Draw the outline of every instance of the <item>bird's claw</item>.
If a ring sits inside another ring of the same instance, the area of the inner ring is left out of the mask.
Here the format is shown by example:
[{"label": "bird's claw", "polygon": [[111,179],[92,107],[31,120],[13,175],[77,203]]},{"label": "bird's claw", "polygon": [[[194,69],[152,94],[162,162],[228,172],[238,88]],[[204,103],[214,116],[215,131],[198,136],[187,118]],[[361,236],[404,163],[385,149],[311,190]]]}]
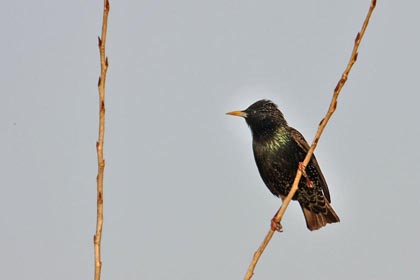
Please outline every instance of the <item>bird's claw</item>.
[{"label": "bird's claw", "polygon": [[307,186],[310,188],[313,188],[314,187],[314,183],[310,180],[305,170],[306,167],[305,166],[302,162],[299,162],[299,169],[302,173],[302,174],[305,178],[307,182]]},{"label": "bird's claw", "polygon": [[304,162],[299,162],[299,166],[298,167],[299,169],[302,173],[304,177],[307,177],[307,175],[305,171],[306,166],[302,163]]},{"label": "bird's claw", "polygon": [[273,217],[273,219],[271,221],[271,229],[274,231],[282,232],[283,230],[282,226],[280,222],[275,220],[275,217]]}]

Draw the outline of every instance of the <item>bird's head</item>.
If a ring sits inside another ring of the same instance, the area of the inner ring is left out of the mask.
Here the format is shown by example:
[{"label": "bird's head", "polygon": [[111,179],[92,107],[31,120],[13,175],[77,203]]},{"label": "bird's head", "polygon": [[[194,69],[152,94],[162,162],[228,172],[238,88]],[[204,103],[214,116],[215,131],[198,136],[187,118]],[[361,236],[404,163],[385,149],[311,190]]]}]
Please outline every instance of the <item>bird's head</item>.
[{"label": "bird's head", "polygon": [[282,113],[272,101],[268,100],[261,100],[256,102],[243,111],[236,111],[228,112],[227,114],[235,116],[239,116],[244,118],[249,126],[253,134],[254,138],[262,136],[263,137],[276,132],[280,128],[287,126],[287,123]]}]

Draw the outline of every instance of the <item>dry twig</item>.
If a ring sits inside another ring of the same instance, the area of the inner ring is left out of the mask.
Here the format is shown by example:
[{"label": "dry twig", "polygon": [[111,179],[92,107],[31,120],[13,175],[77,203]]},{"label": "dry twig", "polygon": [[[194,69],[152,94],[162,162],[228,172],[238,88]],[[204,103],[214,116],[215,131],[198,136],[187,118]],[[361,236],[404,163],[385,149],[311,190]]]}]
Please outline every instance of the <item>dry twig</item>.
[{"label": "dry twig", "polygon": [[94,280],[100,280],[102,264],[101,257],[101,243],[103,220],[103,178],[105,165],[105,161],[103,155],[103,147],[105,127],[105,84],[108,65],[108,59],[105,54],[105,49],[108,15],[110,6],[108,0],[104,0],[104,4],[102,28],[102,33],[98,41],[100,56],[101,72],[98,83],[99,99],[99,127],[98,140],[96,143],[98,167],[97,182],[97,215],[96,232],[94,236],[95,269]]},{"label": "dry twig", "polygon": [[[361,30],[357,35],[355,39],[353,50],[346,68],[343,73],[334,91],[332,99],[327,113],[320,123],[318,129],[311,146],[303,162],[304,168],[308,164],[317,145],[323,131],[329,120],[336,109],[338,96],[347,79],[351,69],[357,59],[359,45],[367,27],[371,16],[376,5],[376,0],[372,0],[368,13],[365,19]],[[247,280],[251,279],[254,273],[255,267],[260,257],[273,236],[274,232],[270,227],[270,229],[258,250],[255,252],[244,279]],[[288,195],[284,200],[275,218],[275,222],[280,222],[293,196],[298,189],[298,185],[302,175],[302,170],[298,167],[294,182]]]}]

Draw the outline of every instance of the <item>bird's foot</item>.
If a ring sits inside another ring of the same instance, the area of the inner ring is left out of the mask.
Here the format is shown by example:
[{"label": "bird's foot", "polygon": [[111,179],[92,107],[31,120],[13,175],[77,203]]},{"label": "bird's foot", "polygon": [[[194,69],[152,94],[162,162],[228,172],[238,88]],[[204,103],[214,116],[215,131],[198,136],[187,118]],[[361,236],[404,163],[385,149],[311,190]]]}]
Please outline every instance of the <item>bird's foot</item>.
[{"label": "bird's foot", "polygon": [[299,162],[299,169],[302,173],[302,174],[305,178],[307,182],[306,183],[307,186],[311,188],[315,187],[314,186],[314,183],[310,180],[305,170],[306,167],[305,166],[302,162]]},{"label": "bird's foot", "polygon": [[302,173],[304,177],[307,177],[307,175],[305,170],[306,166],[302,163],[304,162],[299,162],[299,166],[298,167],[299,169]]},{"label": "bird's foot", "polygon": [[271,221],[271,229],[274,231],[282,232],[283,230],[282,226],[280,222],[275,220],[275,217],[273,217],[273,219]]}]

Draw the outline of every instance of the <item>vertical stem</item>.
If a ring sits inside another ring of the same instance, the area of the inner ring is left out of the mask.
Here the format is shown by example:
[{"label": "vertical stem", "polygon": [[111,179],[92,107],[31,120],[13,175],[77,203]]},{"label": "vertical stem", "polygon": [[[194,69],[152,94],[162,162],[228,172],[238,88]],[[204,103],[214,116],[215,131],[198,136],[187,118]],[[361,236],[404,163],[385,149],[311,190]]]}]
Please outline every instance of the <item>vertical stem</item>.
[{"label": "vertical stem", "polygon": [[101,255],[101,244],[103,221],[103,182],[105,163],[103,155],[103,148],[105,128],[105,84],[108,65],[108,59],[105,54],[105,49],[107,26],[109,8],[109,4],[108,0],[104,0],[104,5],[102,27],[102,33],[100,38],[98,38],[100,57],[101,72],[98,83],[99,99],[99,123],[98,140],[96,143],[98,167],[97,182],[97,213],[96,232],[94,236],[95,269],[94,280],[100,280],[102,264]]}]

